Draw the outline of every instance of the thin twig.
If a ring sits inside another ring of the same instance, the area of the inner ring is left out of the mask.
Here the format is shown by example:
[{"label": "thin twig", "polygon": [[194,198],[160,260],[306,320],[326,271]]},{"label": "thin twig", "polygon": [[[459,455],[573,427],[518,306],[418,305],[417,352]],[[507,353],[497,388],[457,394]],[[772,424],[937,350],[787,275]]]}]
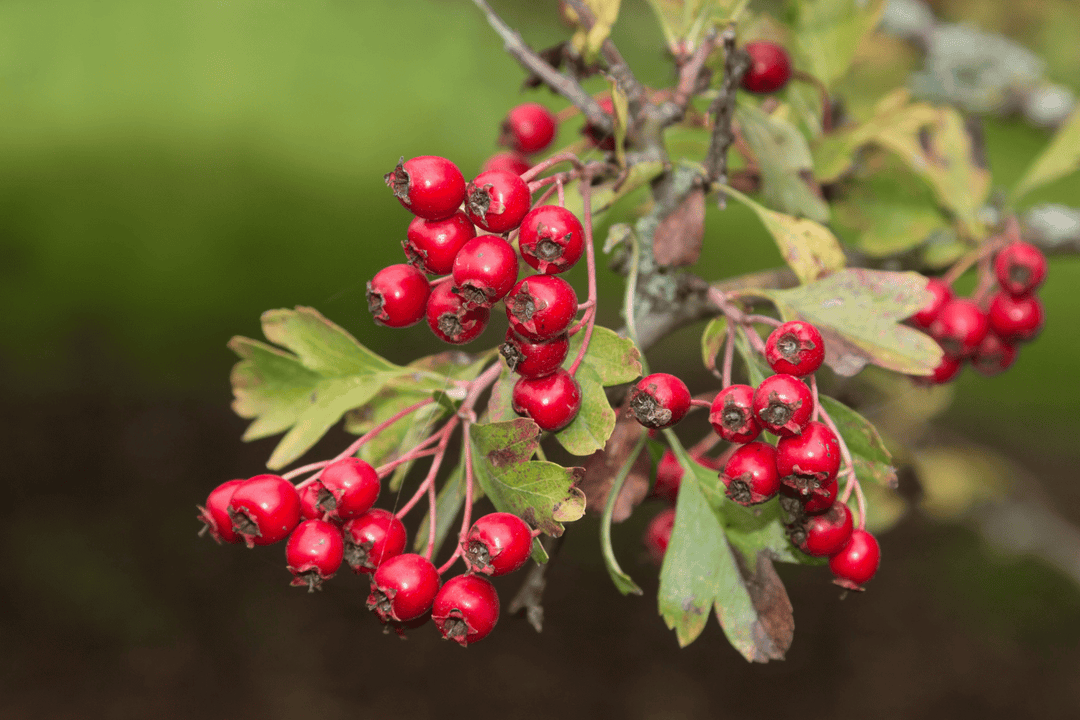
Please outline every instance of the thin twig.
[{"label": "thin twig", "polygon": [[[724,78],[718,95],[711,105],[709,110],[714,122],[710,144],[704,164],[709,182],[727,185],[727,157],[728,151],[735,138],[731,127],[734,115],[737,90],[750,64],[748,56],[736,46],[735,26],[731,24],[720,34],[725,55]],[[718,203],[722,209],[726,204],[726,196],[721,190],[718,195]]]},{"label": "thin twig", "polygon": [[[627,97],[631,120],[639,117],[646,100],[646,93],[644,87],[638,80],[610,37],[605,39],[600,48],[601,54],[608,66],[608,72]],[[595,23],[595,18],[590,8],[581,0],[566,0],[577,15],[580,23],[585,30],[589,31]]]}]

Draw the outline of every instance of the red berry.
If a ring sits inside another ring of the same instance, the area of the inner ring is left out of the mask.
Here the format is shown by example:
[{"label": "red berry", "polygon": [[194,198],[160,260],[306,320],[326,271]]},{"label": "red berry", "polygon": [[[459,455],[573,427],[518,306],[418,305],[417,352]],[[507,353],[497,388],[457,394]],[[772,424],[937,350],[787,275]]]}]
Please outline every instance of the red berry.
[{"label": "red berry", "polygon": [[299,493],[301,506],[301,520],[322,519],[325,512],[319,508],[319,494],[322,489],[321,485],[318,480],[306,485],[299,489]]},{"label": "red berry", "polygon": [[584,249],[584,230],[581,223],[571,211],[557,205],[547,205],[534,208],[526,215],[521,224],[519,239],[519,249],[525,262],[539,272],[545,274],[556,274],[566,271],[580,259]]},{"label": "red berry", "polygon": [[577,297],[572,286],[560,277],[548,275],[533,275],[519,281],[505,299],[506,312],[511,328],[518,334],[529,339],[539,341],[551,339],[567,331],[577,312]]},{"label": "red berry", "polygon": [[367,296],[369,309],[377,323],[384,326],[398,328],[411,326],[423,318],[430,291],[430,285],[425,275],[419,270],[409,264],[395,264],[380,270],[367,285]]},{"label": "red berry", "polygon": [[204,523],[204,528],[200,531],[200,535],[207,531],[216,542],[237,543],[242,539],[234,532],[231,519],[228,512],[228,507],[235,489],[245,481],[241,479],[234,479],[223,483],[211,491],[204,506],[197,506],[199,513],[198,519]]},{"label": "red berry", "polygon": [[346,522],[342,528],[345,542],[344,559],[356,572],[370,574],[386,560],[400,554],[404,549],[407,538],[404,526],[391,512],[373,507],[365,513]]},{"label": "red berry", "polygon": [[780,438],[777,444],[777,468],[783,483],[804,494],[808,494],[815,488],[836,477],[841,461],[839,440],[830,428],[823,423],[811,421],[800,435]]},{"label": "red berry", "polygon": [[417,618],[428,612],[439,589],[439,576],[433,564],[422,556],[410,553],[395,556],[384,561],[372,575],[371,592],[367,600],[367,607],[378,615],[383,622],[393,621],[404,622]]},{"label": "red berry", "polygon": [[799,377],[810,375],[817,371],[823,363],[825,355],[822,337],[819,331],[810,323],[799,321],[790,321],[778,326],[768,337],[765,348],[765,357],[771,368],[778,373],[785,373]]},{"label": "red berry", "polygon": [[639,380],[631,391],[629,397],[630,412],[643,427],[660,429],[675,425],[685,416],[691,405],[691,397],[688,389],[684,382],[673,375],[665,373],[654,373]]},{"label": "red berry", "polygon": [[532,532],[524,520],[510,513],[494,512],[480,518],[474,522],[462,544],[463,559],[469,571],[495,576],[503,575],[516,570],[523,566],[530,556],[533,542]]},{"label": "red berry", "polygon": [[923,330],[929,329],[946,303],[953,299],[953,293],[951,287],[943,281],[937,278],[929,278],[925,289],[931,293],[931,301],[909,319],[912,323]]},{"label": "red berry", "polygon": [[500,346],[499,351],[505,359],[509,368],[522,377],[533,379],[552,374],[560,367],[567,356],[569,347],[569,338],[565,333],[547,341],[533,341],[516,334],[512,328],[508,328],[504,344]]},{"label": "red berry", "polygon": [[342,532],[337,526],[322,520],[314,519],[301,522],[289,537],[286,547],[286,557],[288,569],[294,576],[292,586],[308,587],[309,591],[320,589],[322,582],[333,577],[342,564],[344,548]]},{"label": "red berry", "polygon": [[454,640],[464,647],[487,636],[498,622],[500,607],[499,597],[493,585],[485,578],[474,575],[461,575],[448,580],[439,591],[434,600],[431,616],[444,639]]},{"label": "red berry", "polygon": [[809,387],[797,378],[788,374],[777,374],[763,380],[755,391],[753,403],[754,413],[762,427],[775,435],[788,436],[800,434],[810,420],[813,409],[813,399]]},{"label": "red berry", "polygon": [[792,540],[803,552],[815,557],[829,557],[839,552],[849,540],[853,531],[853,521],[851,511],[845,503],[834,503],[826,512],[805,517],[802,522],[790,529]]},{"label": "red berry", "polygon": [[515,383],[512,393],[512,408],[520,415],[529,416],[541,429],[554,432],[562,429],[571,423],[580,411],[582,399],[580,385],[566,370],[559,368],[553,374],[534,379],[521,378]]},{"label": "red berry", "polygon": [[1015,297],[1003,292],[998,292],[992,297],[989,308],[989,326],[1004,342],[1016,342],[1033,340],[1039,333],[1044,323],[1044,311],[1040,300],[1034,295]]},{"label": "red berry", "polygon": [[[615,150],[615,139],[613,133],[604,131],[597,127],[588,123],[582,128],[582,133],[598,148],[609,152]],[[614,116],[614,105],[610,98],[606,97],[598,100],[598,103],[604,111],[609,115]]]},{"label": "red berry", "polygon": [[508,172],[516,175],[520,175],[529,170],[531,166],[527,159],[515,153],[504,152],[495,154],[485,162],[482,168],[482,172],[491,171],[499,171]]},{"label": "red berry", "polygon": [[485,307],[468,307],[467,301],[460,295],[454,292],[449,282],[443,282],[434,287],[428,299],[426,314],[427,323],[435,335],[445,342],[453,344],[463,344],[471,341],[478,337],[486,327],[490,316],[490,310]]},{"label": "red berry", "polygon": [[[664,500],[673,504],[676,501],[684,471],[681,465],[671,450],[665,450],[657,466],[655,483],[649,497]],[[720,462],[715,458],[704,456],[691,458],[700,466],[713,470],[720,470]]]},{"label": "red berry", "polygon": [[652,518],[646,528],[643,538],[643,542],[650,556],[657,564],[661,564],[669,543],[676,516],[674,508],[666,508]]},{"label": "red berry", "polygon": [[436,156],[419,156],[406,161],[402,158],[394,170],[384,176],[384,180],[404,207],[417,216],[430,220],[439,220],[452,216],[466,199],[466,186],[463,176],[455,164],[448,159]]},{"label": "red berry", "polygon": [[971,299],[959,298],[946,303],[931,326],[930,333],[939,343],[948,355],[959,358],[964,358],[973,354],[989,328],[989,322],[986,314]]},{"label": "red berry", "polygon": [[527,184],[519,175],[503,171],[486,171],[478,175],[467,187],[467,201],[464,210],[474,224],[489,232],[502,233],[512,230],[518,226],[529,210],[531,203],[531,194]]},{"label": "red berry", "polygon": [[273,544],[286,538],[300,522],[300,501],[299,494],[291,483],[277,475],[263,474],[246,480],[236,488],[228,505],[228,513],[232,521],[233,530],[243,538],[248,547]]},{"label": "red berry", "polygon": [[764,442],[752,442],[737,448],[728,461],[720,477],[727,490],[726,495],[734,502],[746,506],[764,502],[775,496],[780,490],[781,482],[776,465],[776,451],[774,447]]},{"label": "red berry", "polygon": [[410,222],[407,231],[407,239],[403,243],[403,247],[410,264],[427,273],[439,275],[446,275],[452,271],[454,259],[464,244],[476,236],[475,227],[463,212],[459,211],[442,220],[432,221],[417,217]]},{"label": "red berry", "polygon": [[839,485],[837,478],[833,477],[811,488],[808,494],[782,483],[781,492],[785,497],[796,500],[801,503],[802,512],[809,515],[825,512],[835,503],[838,497]]},{"label": "red berry", "polygon": [[1014,344],[1003,342],[995,332],[989,332],[983,339],[971,361],[972,366],[979,372],[986,376],[993,376],[1005,371],[1014,363],[1018,352]]},{"label": "red berry", "polygon": [[344,520],[358,516],[370,509],[377,499],[381,488],[380,480],[373,467],[368,463],[358,458],[352,457],[343,459],[326,466],[319,480],[322,489],[319,495],[319,507],[333,518]]},{"label": "red berry", "polygon": [[959,372],[963,368],[964,359],[951,356],[946,353],[942,357],[938,365],[929,375],[916,377],[917,383],[927,385],[944,384],[950,382]]},{"label": "red berry", "polygon": [[742,80],[742,88],[753,93],[766,94],[775,92],[783,88],[789,80],[792,72],[791,62],[785,48],[772,42],[758,41],[747,43],[743,48],[750,58],[750,66]]},{"label": "red berry", "polygon": [[525,103],[512,109],[502,123],[500,143],[522,154],[531,154],[543,151],[553,142],[557,129],[557,120],[554,114],[544,106],[534,103]]},{"label": "red berry", "polygon": [[504,239],[495,235],[481,235],[466,242],[454,259],[452,272],[454,285],[458,293],[474,306],[489,307],[509,293],[516,283],[518,275],[518,257],[513,247]]},{"label": "red berry", "polygon": [[740,444],[752,441],[760,434],[761,427],[753,410],[753,401],[754,389],[747,385],[738,384],[729,386],[719,392],[713,402],[710,409],[709,421],[716,433],[723,439],[729,442]]},{"label": "red berry", "polygon": [[829,565],[836,578],[834,583],[850,590],[863,590],[861,586],[867,582],[875,575],[880,563],[880,547],[875,537],[864,530],[858,529],[853,531],[850,539],[846,546],[830,558]]},{"label": "red berry", "polygon": [[1030,293],[1042,284],[1047,275],[1047,264],[1045,256],[1037,247],[1023,241],[1015,241],[1005,246],[997,255],[994,262],[994,269],[999,285],[1005,292],[1015,296],[1025,295]]}]

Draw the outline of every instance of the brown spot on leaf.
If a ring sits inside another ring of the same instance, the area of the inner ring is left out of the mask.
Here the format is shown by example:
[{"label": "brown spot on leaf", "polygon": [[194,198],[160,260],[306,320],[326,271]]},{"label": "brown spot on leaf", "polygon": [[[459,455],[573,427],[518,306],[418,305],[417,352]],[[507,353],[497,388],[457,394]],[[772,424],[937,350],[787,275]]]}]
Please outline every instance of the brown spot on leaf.
[{"label": "brown spot on leaf", "polygon": [[705,201],[703,189],[694,187],[685,195],[678,206],[661,221],[655,232],[653,248],[654,256],[658,264],[665,267],[690,265],[697,261],[700,255],[704,235]]},{"label": "brown spot on leaf", "polygon": [[793,640],[794,634],[793,608],[784,586],[775,569],[771,558],[766,551],[758,551],[756,558],[756,568],[751,573],[741,552],[733,551],[737,566],[757,615],[751,628],[754,647],[742,649],[748,661],[765,663],[771,660],[783,660]]}]

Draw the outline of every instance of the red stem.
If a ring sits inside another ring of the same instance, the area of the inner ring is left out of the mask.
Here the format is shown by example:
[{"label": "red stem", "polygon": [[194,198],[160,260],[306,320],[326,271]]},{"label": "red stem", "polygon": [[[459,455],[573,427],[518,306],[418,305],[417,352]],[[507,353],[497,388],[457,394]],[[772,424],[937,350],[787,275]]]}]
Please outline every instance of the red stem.
[{"label": "red stem", "polygon": [[587,351],[595,323],[597,298],[597,290],[595,252],[593,245],[593,228],[591,206],[591,190],[590,177],[586,175],[579,185],[583,203],[583,225],[587,267],[588,283],[588,297],[585,304],[590,308],[585,318],[585,334],[577,355],[569,370],[570,375],[575,375]]},{"label": "red stem", "polygon": [[394,515],[399,519],[403,518],[415,506],[428,490],[429,486],[433,487],[435,478],[445,456],[445,451],[453,431],[456,427],[458,419],[453,416],[442,429],[431,437],[439,437],[439,444],[427,476],[418,488],[416,492]]},{"label": "red stem", "polygon": [[562,152],[554,155],[535,165],[521,175],[522,180],[529,182],[538,175],[554,166],[564,162],[570,162],[577,169],[582,169],[584,166],[578,156],[570,152]]},{"label": "red stem", "polygon": [[468,531],[471,526],[471,512],[473,504],[473,491],[474,475],[471,451],[471,423],[465,422],[463,426],[463,446],[465,454],[465,493],[463,517],[457,545],[451,557],[437,571],[440,576],[449,569],[461,555]]}]

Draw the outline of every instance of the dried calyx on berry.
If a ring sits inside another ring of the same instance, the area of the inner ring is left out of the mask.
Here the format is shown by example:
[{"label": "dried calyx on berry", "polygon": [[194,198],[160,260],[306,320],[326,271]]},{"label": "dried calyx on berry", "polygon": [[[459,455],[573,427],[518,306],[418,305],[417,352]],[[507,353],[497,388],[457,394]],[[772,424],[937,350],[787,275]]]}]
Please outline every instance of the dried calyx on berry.
[{"label": "dried calyx on berry", "polygon": [[631,413],[640,424],[648,428],[661,429],[677,424],[689,410],[692,398],[687,387],[683,381],[673,375],[666,373],[654,373],[639,380],[631,391],[629,397],[629,405]]}]

